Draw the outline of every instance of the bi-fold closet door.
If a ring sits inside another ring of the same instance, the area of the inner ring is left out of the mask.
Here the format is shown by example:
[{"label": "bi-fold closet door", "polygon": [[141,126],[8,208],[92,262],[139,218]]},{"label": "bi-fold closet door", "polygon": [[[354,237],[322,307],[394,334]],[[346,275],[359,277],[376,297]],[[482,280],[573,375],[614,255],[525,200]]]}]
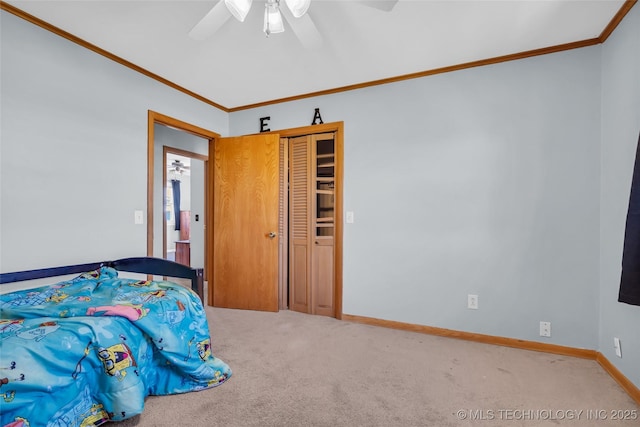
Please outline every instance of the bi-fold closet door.
[{"label": "bi-fold closet door", "polygon": [[[280,246],[280,265],[282,269],[288,263],[288,286],[280,286],[289,290],[288,295],[289,308],[294,311],[335,317],[334,249],[335,233],[335,132],[280,139],[281,157],[281,209],[288,205],[288,217],[282,214],[280,222],[281,246],[288,240],[288,247]],[[288,192],[286,169],[288,163]]]}]

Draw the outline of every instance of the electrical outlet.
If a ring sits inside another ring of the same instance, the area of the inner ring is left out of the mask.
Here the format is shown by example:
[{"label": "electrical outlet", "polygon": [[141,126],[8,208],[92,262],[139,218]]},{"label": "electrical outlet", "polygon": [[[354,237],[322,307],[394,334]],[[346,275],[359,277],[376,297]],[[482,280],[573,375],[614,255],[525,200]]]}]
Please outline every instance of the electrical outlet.
[{"label": "electrical outlet", "polygon": [[468,294],[468,309],[478,309],[478,295],[476,295]]},{"label": "electrical outlet", "polygon": [[540,321],[540,336],[547,337],[551,337],[551,322]]},{"label": "electrical outlet", "polygon": [[615,353],[617,357],[622,358],[620,341],[619,338],[615,337],[614,338],[614,345]]}]

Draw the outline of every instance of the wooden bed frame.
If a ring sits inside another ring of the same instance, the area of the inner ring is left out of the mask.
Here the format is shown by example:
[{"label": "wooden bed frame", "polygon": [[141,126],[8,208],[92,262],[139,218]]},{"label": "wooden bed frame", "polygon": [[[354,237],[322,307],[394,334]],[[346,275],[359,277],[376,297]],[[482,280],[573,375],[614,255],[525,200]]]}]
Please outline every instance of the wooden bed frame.
[{"label": "wooden bed frame", "polygon": [[147,257],[135,257],[133,258],[126,258],[117,260],[40,269],[16,272],[4,273],[0,273],[0,284],[11,283],[17,282],[71,274],[79,274],[98,269],[104,266],[113,268],[119,271],[152,275],[159,275],[167,277],[174,277],[190,279],[192,290],[196,292],[202,301],[204,301],[204,288],[203,269],[194,269],[178,263],[159,258]]}]

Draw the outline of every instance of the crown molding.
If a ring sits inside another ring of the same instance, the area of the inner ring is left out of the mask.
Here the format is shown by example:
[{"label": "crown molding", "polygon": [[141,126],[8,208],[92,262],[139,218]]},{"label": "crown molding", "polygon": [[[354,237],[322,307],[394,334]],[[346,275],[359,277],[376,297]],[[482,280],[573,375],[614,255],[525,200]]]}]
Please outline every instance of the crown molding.
[{"label": "crown molding", "polygon": [[118,56],[110,52],[84,40],[20,9],[3,1],[0,1],[0,9],[12,14],[42,28],[68,40],[131,69],[170,87],[186,94],[196,99],[228,113],[229,109],[206,98],[175,83]]},{"label": "crown molding", "polygon": [[604,43],[617,27],[638,0],[626,0],[616,14],[598,37],[512,54],[423,71],[324,90],[229,108],[222,105],[172,82],[164,78],[65,31],[18,8],[0,0],[0,10],[4,10],[25,20],[125,66],[223,111],[229,113],[309,98],[327,95],[429,76],[516,60],[590,46]]}]

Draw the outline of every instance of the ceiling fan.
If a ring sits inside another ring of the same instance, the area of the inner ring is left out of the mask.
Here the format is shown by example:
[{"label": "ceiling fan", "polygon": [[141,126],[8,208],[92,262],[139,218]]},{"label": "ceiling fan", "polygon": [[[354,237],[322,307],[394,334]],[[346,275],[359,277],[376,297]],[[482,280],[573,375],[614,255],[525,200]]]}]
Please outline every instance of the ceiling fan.
[{"label": "ceiling fan", "polygon": [[[263,30],[267,36],[284,31],[283,15],[289,26],[306,49],[319,49],[323,43],[322,37],[311,17],[307,12],[311,2],[310,0],[266,0],[265,7]],[[252,0],[219,0],[213,7],[189,32],[189,36],[196,40],[203,40],[208,38],[221,28],[232,15],[242,23],[251,8]],[[399,0],[355,0],[359,3],[385,11],[391,11]],[[286,4],[287,7],[279,7],[282,1]]]},{"label": "ceiling fan", "polygon": [[188,166],[181,162],[180,160],[176,159],[170,164],[170,168],[169,168],[171,172],[182,173],[189,170],[191,166]]}]

